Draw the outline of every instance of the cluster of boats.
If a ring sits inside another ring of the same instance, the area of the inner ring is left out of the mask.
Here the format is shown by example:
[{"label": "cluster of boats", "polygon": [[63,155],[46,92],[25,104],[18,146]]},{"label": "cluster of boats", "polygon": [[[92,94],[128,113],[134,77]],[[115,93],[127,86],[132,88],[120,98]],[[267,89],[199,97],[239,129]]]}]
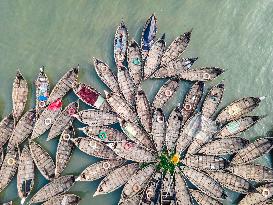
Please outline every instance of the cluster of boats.
[{"label": "cluster of boats", "polygon": [[[24,113],[28,94],[28,84],[19,70],[14,81],[12,95],[13,108],[12,113],[0,121],[0,150],[1,154],[0,171],[0,192],[4,189],[17,174],[17,188],[21,203],[53,205],[78,204],[81,197],[68,192],[76,181],[92,181],[103,178],[94,194],[96,196],[112,192],[123,187],[119,205],[190,205],[196,202],[201,205],[219,205],[228,197],[225,188],[245,195],[239,204],[244,205],[269,203],[273,195],[273,170],[254,162],[273,148],[273,139],[268,137],[258,139],[251,143],[238,135],[256,124],[263,117],[247,115],[258,106],[264,97],[246,97],[235,101],[217,113],[224,91],[224,83],[221,82],[210,89],[203,101],[204,89],[204,82],[216,78],[224,71],[217,67],[191,68],[197,58],[184,58],[180,57],[189,44],[191,31],[178,36],[166,49],[165,34],[156,41],[157,27],[157,18],[152,14],[144,25],[140,47],[134,39],[130,40],[124,21],[119,25],[116,31],[114,41],[114,56],[117,68],[117,75],[104,61],[93,58],[95,69],[102,82],[110,89],[103,95],[90,85],[78,81],[79,66],[71,69],[65,73],[51,91],[49,81],[44,69],[41,69],[35,84],[36,88],[36,107]],[[87,167],[79,176],[63,175],[75,147],[87,154],[102,160]],[[168,118],[164,114],[163,109],[166,104],[178,90],[181,80],[188,80],[194,82],[183,101],[173,109]],[[151,103],[141,87],[142,81],[154,78],[168,78]],[[35,140],[40,136],[49,130],[47,141],[60,136],[57,150],[55,163],[50,154]],[[35,166],[49,182],[30,198],[35,181]],[[62,99],[71,89],[80,99],[70,103],[63,109]],[[75,137],[74,119],[79,121],[87,126],[78,128],[85,136]],[[88,110],[80,110],[80,101],[90,106]],[[255,187],[252,181],[262,183],[259,187]],[[121,129],[115,128],[117,123]],[[189,180],[193,186],[188,186]]]}]

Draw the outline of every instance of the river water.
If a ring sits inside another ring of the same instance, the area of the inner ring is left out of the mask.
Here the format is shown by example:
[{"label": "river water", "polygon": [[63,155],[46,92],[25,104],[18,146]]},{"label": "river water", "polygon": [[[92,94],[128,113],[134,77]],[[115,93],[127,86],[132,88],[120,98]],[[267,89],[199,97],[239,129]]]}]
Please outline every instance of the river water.
[{"label": "river water", "polygon": [[[268,116],[257,125],[242,136],[252,140],[260,136],[268,135],[273,126],[273,91],[272,87],[273,47],[273,2],[269,0],[256,1],[252,0],[229,0],[225,1],[209,0],[200,1],[196,0],[158,0],[154,1],[142,0],[135,1],[123,0],[97,0],[67,0],[59,1],[29,0],[19,1],[1,0],[0,5],[0,113],[3,116],[11,112],[11,95],[12,83],[17,69],[19,67],[31,86],[30,101],[27,108],[34,106],[34,91],[33,82],[37,75],[40,66],[44,65],[51,81],[54,85],[66,70],[75,65],[80,64],[80,81],[91,84],[101,92],[107,87],[98,78],[90,61],[93,56],[102,59],[114,68],[113,51],[113,38],[116,27],[123,18],[131,36],[139,41],[143,25],[148,17],[154,12],[158,18],[159,35],[166,33],[167,44],[171,42],[176,36],[193,28],[192,36],[190,45],[183,56],[188,57],[200,57],[194,67],[209,66],[218,66],[223,68],[227,71],[219,78],[212,82],[205,85],[208,89],[212,84],[225,79],[226,89],[222,105],[226,105],[232,101],[244,96],[266,96],[266,99],[253,114]],[[92,197],[100,180],[93,182],[77,183],[70,191],[79,194],[82,198],[81,205],[114,205],[118,203],[120,190],[106,196]],[[78,174],[87,166],[99,160],[84,154],[76,149],[64,174]],[[12,200],[19,202],[16,192],[16,179],[0,195],[0,203]],[[151,101],[163,81],[157,80],[148,80],[143,86]],[[166,114],[178,103],[182,101],[190,83],[182,82],[180,92],[165,109]],[[53,156],[56,151],[57,139],[46,143],[43,135],[39,141]],[[46,183],[45,179],[37,172],[35,191]],[[225,204],[236,204],[238,195],[228,192],[229,197]],[[258,161],[266,165],[273,166],[269,154]],[[76,98],[71,93],[71,97],[65,99],[66,103]]]}]

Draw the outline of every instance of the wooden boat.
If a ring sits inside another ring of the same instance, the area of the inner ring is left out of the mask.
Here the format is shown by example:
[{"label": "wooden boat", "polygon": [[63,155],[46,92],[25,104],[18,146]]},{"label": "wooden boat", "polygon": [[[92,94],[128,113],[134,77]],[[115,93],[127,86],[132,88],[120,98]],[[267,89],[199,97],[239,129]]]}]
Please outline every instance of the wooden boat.
[{"label": "wooden boat", "polygon": [[201,115],[202,114],[198,113],[197,114],[190,118],[185,124],[183,128],[181,131],[176,143],[176,152],[180,153],[186,150],[186,149],[191,143],[196,135],[200,129],[201,125]]},{"label": "wooden boat", "polygon": [[213,178],[219,182],[222,186],[227,188],[233,191],[241,193],[246,194],[254,190],[254,189],[251,183],[241,177],[235,175],[228,172],[222,171],[209,171],[208,174]]},{"label": "wooden boat", "polygon": [[117,159],[117,156],[113,150],[108,147],[105,143],[101,142],[99,142],[89,137],[77,137],[79,138],[75,138],[71,139],[78,148],[83,152],[89,155],[104,159]]},{"label": "wooden boat", "polygon": [[136,95],[136,110],[141,123],[146,131],[146,132],[150,133],[152,128],[152,116],[149,102],[146,96],[144,91],[139,87],[137,92]]},{"label": "wooden boat", "polygon": [[62,133],[69,123],[73,121],[75,117],[75,114],[78,113],[79,105],[79,101],[77,101],[70,103],[56,118],[51,127],[50,131],[48,135],[47,140],[48,141],[54,138]]},{"label": "wooden boat", "polygon": [[172,177],[170,173],[166,173],[166,174],[163,179],[162,183],[161,194],[160,200],[160,204],[166,204],[175,205],[176,203],[176,199],[175,195],[174,184],[175,184],[173,176]]},{"label": "wooden boat", "polygon": [[119,117],[127,121],[133,122],[137,120],[137,115],[134,111],[132,107],[128,104],[127,104],[126,100],[117,94],[113,93],[109,93],[105,91],[106,97],[106,99],[109,104],[114,112],[116,112]]},{"label": "wooden boat", "polygon": [[139,144],[129,141],[121,141],[119,142],[115,142],[107,144],[119,157],[129,160],[137,162],[154,162],[156,161],[156,157],[154,153],[143,146]]},{"label": "wooden boat", "polygon": [[36,92],[36,118],[39,118],[39,116],[44,109],[46,108],[49,95],[50,89],[50,85],[49,80],[47,76],[44,71],[44,66],[40,68],[40,71],[37,78],[35,82]]},{"label": "wooden boat", "polygon": [[116,168],[124,163],[124,160],[118,159],[116,160],[106,160],[100,161],[96,163],[91,165],[84,170],[76,179],[76,181],[94,181],[109,174],[110,173]]},{"label": "wooden boat", "polygon": [[38,137],[51,127],[55,120],[57,116],[61,113],[62,107],[62,101],[59,99],[54,102],[50,104],[49,105],[41,114],[39,118],[36,122],[32,133],[31,139],[34,139]]},{"label": "wooden boat", "polygon": [[224,190],[221,186],[220,183],[215,180],[207,174],[201,171],[198,171],[194,169],[187,167],[183,167],[182,171],[185,176],[189,179],[192,184],[193,184],[200,190],[206,194],[214,198],[215,199],[225,199],[226,197],[226,195]]},{"label": "wooden boat", "polygon": [[270,152],[270,151],[273,147],[273,138],[262,138],[255,140],[255,141],[244,148],[239,150],[233,158],[231,163],[237,165],[242,164],[246,164],[251,162],[265,154]]},{"label": "wooden boat", "polygon": [[179,87],[179,81],[176,79],[170,79],[172,80],[168,80],[159,90],[154,99],[153,103],[153,107],[156,108],[162,108],[174,94],[175,94]]},{"label": "wooden boat", "polygon": [[42,204],[43,205],[65,205],[63,204],[68,205],[75,205],[79,204],[79,203],[81,199],[80,197],[74,194],[62,194],[58,195],[54,197],[53,197],[47,201]]},{"label": "wooden boat", "polygon": [[123,199],[125,198],[121,198],[118,204],[119,205],[139,205],[139,204],[141,200],[142,192],[139,192],[139,193],[129,198]]},{"label": "wooden boat", "polygon": [[62,133],[58,144],[56,155],[56,159],[55,176],[56,178],[60,176],[63,171],[66,167],[69,162],[74,148],[74,143],[69,139],[73,139],[75,135],[75,132],[72,123],[69,123]]},{"label": "wooden boat", "polygon": [[106,125],[115,124],[117,121],[118,123],[118,116],[113,112],[109,112],[92,109],[86,109],[88,110],[83,110],[74,115],[79,121],[90,126],[102,126]]},{"label": "wooden boat", "polygon": [[147,56],[149,51],[155,40],[157,31],[157,19],[155,15],[153,13],[148,19],[145,24],[142,32],[141,43],[142,54],[143,60],[145,60]]},{"label": "wooden boat", "polygon": [[198,153],[201,148],[206,144],[213,139],[216,132],[217,132],[218,128],[215,122],[210,119],[205,117],[202,114],[201,117],[200,127],[198,131],[193,137],[193,139],[189,147],[188,148],[187,153],[188,155],[192,155]]},{"label": "wooden boat", "polygon": [[89,85],[83,83],[79,83],[73,87],[74,94],[75,93],[78,97],[79,99],[88,105],[101,110],[105,110],[109,109],[109,105],[108,104],[102,95]]},{"label": "wooden boat", "polygon": [[159,67],[161,62],[161,58],[163,54],[165,47],[166,43],[165,42],[165,34],[163,34],[163,36],[152,45],[148,53],[144,66],[144,80],[148,79],[158,68]]},{"label": "wooden boat", "polygon": [[143,128],[139,126],[135,123],[128,122],[124,121],[121,121],[120,124],[121,128],[125,134],[126,134],[129,139],[146,147],[146,148],[153,149],[154,149],[154,145],[152,140],[148,134],[147,134]]},{"label": "wooden boat", "polygon": [[190,192],[191,196],[195,199],[198,204],[203,205],[222,205],[222,203],[215,199],[207,195],[201,191],[197,190],[190,190]]},{"label": "wooden boat", "polygon": [[58,178],[55,179],[47,184],[43,187],[30,199],[29,204],[32,204],[46,201],[56,196],[65,192],[70,189],[73,185],[75,181],[75,179],[73,175],[65,175],[67,176],[62,176]]},{"label": "wooden boat", "polygon": [[212,117],[216,111],[220,104],[222,100],[224,91],[224,85],[222,82],[214,86],[209,90],[208,94],[207,94],[202,106],[202,115],[207,118],[212,118]]},{"label": "wooden boat", "polygon": [[179,104],[176,108],[174,108],[170,115],[168,119],[166,131],[165,142],[167,149],[170,153],[175,148],[175,144],[179,136],[181,128],[182,122],[182,116],[180,106]]},{"label": "wooden boat", "polygon": [[194,63],[198,58],[178,58],[178,59],[171,61],[165,65],[161,65],[157,71],[152,75],[151,74],[151,78],[163,78],[178,77],[180,72],[182,72],[191,68]]},{"label": "wooden boat", "polygon": [[192,203],[191,195],[190,194],[187,184],[185,180],[185,176],[181,173],[180,174],[180,169],[177,167],[176,167],[174,176],[175,178],[175,189],[176,203],[179,204],[191,205]]},{"label": "wooden boat", "polygon": [[55,164],[50,155],[37,143],[33,141],[30,141],[29,144],[31,155],[34,161],[36,166],[42,175],[48,180],[52,180],[55,176]]},{"label": "wooden boat", "polygon": [[225,158],[216,156],[204,155],[188,155],[182,160],[183,164],[190,167],[202,170],[222,170],[226,168],[229,164],[227,160]]},{"label": "wooden boat", "polygon": [[127,199],[132,197],[141,191],[145,188],[149,180],[152,176],[154,173],[156,169],[154,165],[150,165],[136,172],[129,180],[125,185],[122,192],[122,198],[126,200]]},{"label": "wooden boat", "polygon": [[130,76],[129,72],[126,67],[122,66],[121,66],[117,68],[119,69],[118,70],[117,74],[119,86],[122,94],[129,105],[134,106],[135,104],[135,86],[133,81],[131,77]]},{"label": "wooden boat", "polygon": [[160,153],[162,152],[164,146],[166,130],[166,124],[164,114],[162,110],[162,109],[159,108],[155,110],[153,114],[152,127],[152,131],[151,133],[156,150]]},{"label": "wooden boat", "polygon": [[222,126],[221,130],[214,136],[220,138],[229,137],[233,137],[241,133],[255,125],[262,117],[263,119],[262,115],[261,117],[257,116],[244,116],[246,117],[242,117],[237,120],[232,121],[227,124],[223,127]]},{"label": "wooden boat", "polygon": [[21,72],[18,70],[16,74],[15,81],[14,79],[12,93],[13,111],[13,117],[15,122],[17,122],[23,113],[27,101],[28,93],[28,87],[27,82],[24,78]]},{"label": "wooden boat", "polygon": [[126,58],[126,54],[128,45],[128,32],[125,23],[122,21],[118,27],[115,34],[114,43],[114,57],[117,67],[123,66],[123,64]]},{"label": "wooden boat", "polygon": [[33,188],[34,184],[34,176],[35,178],[34,169],[34,164],[28,145],[25,145],[21,153],[19,158],[19,162],[17,178],[17,186],[18,194],[21,199],[21,204],[25,204],[24,203],[26,199],[29,195]]},{"label": "wooden boat", "polygon": [[249,163],[251,164],[233,165],[229,166],[227,169],[227,170],[236,175],[248,180],[252,180],[256,182],[273,182],[273,170],[270,168],[260,165]]},{"label": "wooden boat", "polygon": [[58,99],[62,99],[74,85],[76,85],[78,78],[79,68],[79,64],[77,68],[73,68],[71,69],[63,75],[64,76],[60,79],[52,90],[50,95],[48,99],[48,104],[50,104],[58,100]]},{"label": "wooden boat", "polygon": [[161,65],[165,65],[169,63],[171,61],[176,59],[184,52],[188,45],[190,40],[192,30],[190,30],[190,31],[183,34],[177,37],[170,45],[164,53],[162,57],[161,64]]},{"label": "wooden boat", "polygon": [[13,115],[11,114],[7,115],[9,116],[4,117],[0,123],[0,151],[2,150],[4,145],[7,143],[11,136],[15,125],[14,126],[14,122]]},{"label": "wooden boat", "polygon": [[176,77],[180,79],[191,81],[209,81],[214,79],[223,73],[224,71],[223,69],[216,67],[201,67],[203,68],[190,69],[182,71],[178,73],[177,73]]},{"label": "wooden boat", "polygon": [[114,191],[122,186],[126,183],[128,182],[128,181],[135,173],[139,168],[139,164],[137,163],[133,163],[125,165],[124,165],[114,170],[103,179],[100,183],[97,189],[97,190],[93,196],[104,195],[102,194],[107,194]]},{"label": "wooden boat", "polygon": [[80,128],[78,129],[82,131],[86,134],[86,135],[98,141],[109,142],[126,140],[128,138],[123,133],[113,128],[105,126],[86,126],[88,127]]},{"label": "wooden boat", "polygon": [[93,61],[95,68],[97,74],[100,78],[112,91],[116,93],[120,93],[119,85],[116,77],[113,73],[109,66],[107,64],[96,58],[93,58]]},{"label": "wooden boat", "polygon": [[138,87],[140,84],[142,80],[143,74],[142,68],[142,64],[141,51],[139,46],[135,40],[133,38],[128,45],[127,56],[128,67],[129,73],[136,87]]},{"label": "wooden boat", "polygon": [[265,97],[247,97],[240,99],[233,102],[222,110],[218,115],[216,118],[216,121],[220,124],[224,124],[231,121],[238,119],[244,115],[250,112],[256,108],[264,98]]},{"label": "wooden boat", "polygon": [[245,147],[249,144],[249,140],[243,139],[245,138],[233,137],[235,138],[230,138],[216,139],[204,145],[203,146],[199,151],[199,153],[205,154],[208,155],[212,155],[219,156],[228,154],[232,154],[237,152]]},{"label": "wooden boat", "polygon": [[148,184],[143,192],[140,205],[145,205],[158,204],[160,199],[160,191],[162,184],[162,174],[157,172],[153,175]]},{"label": "wooden boat", "polygon": [[265,203],[272,198],[273,194],[273,185],[272,183],[268,183],[270,184],[261,185],[255,189],[258,191],[254,192],[251,192],[246,195],[239,203],[239,205],[261,205],[272,204],[270,203]]},{"label": "wooden boat", "polygon": [[204,83],[199,81],[195,83],[194,83],[190,89],[185,97],[181,110],[183,118],[183,124],[194,114],[203,94]]},{"label": "wooden boat", "polygon": [[5,188],[11,181],[15,175],[18,167],[18,153],[17,149],[11,149],[10,151],[9,149],[5,157],[0,170],[0,192],[4,190]]},{"label": "wooden boat", "polygon": [[15,127],[12,133],[12,135],[8,143],[8,149],[13,149],[18,146],[26,140],[31,134],[33,130],[36,120],[36,111],[37,110],[33,109],[24,114],[18,122]]}]

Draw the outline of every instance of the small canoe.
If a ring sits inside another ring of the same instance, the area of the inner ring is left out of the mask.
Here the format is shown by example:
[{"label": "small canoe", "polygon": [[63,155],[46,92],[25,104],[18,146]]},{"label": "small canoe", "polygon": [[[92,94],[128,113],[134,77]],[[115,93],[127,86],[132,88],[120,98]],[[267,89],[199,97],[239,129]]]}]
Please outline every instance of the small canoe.
[{"label": "small canoe", "polygon": [[254,141],[244,148],[238,151],[232,160],[231,163],[237,165],[242,164],[246,164],[252,162],[256,159],[271,151],[273,147],[273,138],[269,138],[265,137],[266,138],[261,138]]},{"label": "small canoe", "polygon": [[93,196],[96,196],[110,193],[116,190],[128,182],[128,181],[134,174],[139,168],[139,165],[136,163],[132,163],[130,164],[124,165],[120,167],[115,169],[102,180]]},{"label": "small canoe", "polygon": [[94,139],[94,140],[106,142],[110,142],[126,140],[127,139],[126,135],[119,131],[113,128],[106,126],[86,126],[88,127],[80,128],[78,129],[82,131],[86,134],[86,135]]},{"label": "small canoe", "polygon": [[188,92],[184,100],[181,110],[183,118],[183,124],[194,114],[203,94],[204,84],[203,82],[197,82],[195,83],[194,83]]},{"label": "small canoe", "polygon": [[78,205],[81,199],[80,197],[74,194],[61,194],[56,196],[55,196],[50,199],[42,204],[43,205]]},{"label": "small canoe", "polygon": [[122,94],[129,105],[134,106],[135,104],[135,86],[133,81],[131,77],[130,76],[129,72],[127,68],[123,66],[119,66],[121,67],[118,67],[118,72],[117,74],[119,86]]},{"label": "small canoe", "polygon": [[12,93],[13,111],[13,117],[15,122],[17,122],[23,113],[24,111],[27,100],[28,94],[28,87],[27,82],[24,78],[21,72],[18,70],[16,74],[15,81],[14,79]]},{"label": "small canoe", "polygon": [[258,107],[260,103],[264,98],[265,97],[246,97],[232,102],[231,104],[226,107],[220,112],[216,118],[216,121],[220,124],[224,124],[233,120],[239,119],[239,118],[248,113],[252,111],[257,107]]},{"label": "small canoe", "polygon": [[152,75],[151,74],[151,78],[165,78],[178,77],[180,72],[182,72],[191,68],[194,63],[198,58],[179,58],[179,59],[171,61],[165,65],[161,65],[157,71]]},{"label": "small canoe", "polygon": [[10,151],[9,149],[5,157],[0,170],[0,192],[4,190],[6,187],[11,181],[15,175],[18,167],[18,153],[17,149],[11,149]]},{"label": "small canoe", "polygon": [[156,160],[156,154],[149,150],[145,147],[136,143],[129,141],[121,141],[119,142],[108,143],[107,146],[111,148],[114,152],[117,155],[122,158],[126,158],[125,159],[137,162],[155,162]]},{"label": "small canoe", "polygon": [[163,107],[171,98],[176,92],[178,90],[179,86],[179,81],[176,79],[170,79],[160,88],[155,97],[153,103],[153,107],[156,108],[163,108]]},{"label": "small canoe", "polygon": [[53,123],[47,138],[47,142],[48,141],[52,139],[61,134],[70,122],[73,122],[76,113],[78,113],[79,105],[79,101],[76,101],[71,103],[56,117],[56,118]]},{"label": "small canoe", "polygon": [[221,200],[226,198],[225,190],[222,187],[219,182],[214,179],[204,172],[191,168],[187,167],[183,167],[182,169],[182,173],[188,178],[188,180],[200,190],[206,194],[214,198],[215,199],[219,199]]},{"label": "small canoe", "polygon": [[189,44],[190,39],[192,30],[190,31],[185,33],[177,37],[170,45],[166,50],[162,56],[161,65],[167,65],[170,61],[175,60],[183,53]]},{"label": "small canoe", "polygon": [[148,53],[144,66],[144,80],[148,79],[159,67],[161,62],[161,58],[163,54],[165,47],[165,34],[163,34],[163,36],[152,45],[151,48]]},{"label": "small canoe", "polygon": [[135,40],[133,39],[132,39],[128,46],[127,57],[128,67],[129,73],[137,88],[139,86],[142,80],[143,73],[142,68],[142,64],[141,51],[139,46]]},{"label": "small canoe", "polygon": [[21,204],[25,204],[24,203],[26,199],[29,195],[33,188],[34,184],[34,179],[35,175],[34,170],[34,164],[28,145],[25,145],[21,153],[19,158],[19,162],[17,178],[17,186],[18,194],[21,199]]},{"label": "small canoe", "polygon": [[210,155],[220,156],[222,155],[231,154],[235,153],[244,148],[249,144],[249,140],[243,139],[245,138],[234,137],[232,138],[230,138],[216,139],[204,145],[203,146],[199,151],[199,153]]},{"label": "small canoe", "polygon": [[127,49],[128,45],[128,32],[125,23],[122,21],[118,27],[115,34],[114,43],[114,57],[117,67],[123,66],[123,64],[126,58]]},{"label": "small canoe", "polygon": [[162,184],[162,174],[157,172],[153,175],[148,184],[143,192],[141,200],[141,205],[145,205],[158,204],[160,199],[160,191]]},{"label": "small canoe", "polygon": [[167,149],[170,152],[174,150],[175,146],[175,144],[179,136],[182,124],[182,116],[180,106],[176,106],[178,107],[174,108],[170,115],[168,119],[166,131],[165,142]]},{"label": "small canoe", "polygon": [[141,45],[143,60],[145,60],[148,54],[148,53],[152,46],[155,40],[157,31],[157,19],[155,15],[153,13],[147,20],[144,26],[142,33],[141,41]]},{"label": "small canoe", "polygon": [[101,126],[114,124],[118,122],[118,117],[115,112],[110,112],[98,110],[92,109],[86,109],[88,110],[83,110],[74,115],[79,121],[90,126]]},{"label": "small canoe", "polygon": [[58,145],[56,155],[56,159],[55,176],[56,178],[59,177],[66,167],[70,160],[74,146],[73,142],[69,139],[73,139],[75,136],[75,132],[72,123],[69,123],[69,124],[64,130],[61,135]]},{"label": "small canoe", "polygon": [[191,81],[203,81],[203,82],[212,80],[216,78],[224,72],[224,70],[220,68],[216,67],[201,67],[203,68],[199,68],[184,70],[178,73],[177,73],[176,77],[180,79]]},{"label": "small canoe", "polygon": [[97,74],[100,78],[113,92],[118,93],[120,92],[119,85],[117,79],[117,78],[113,73],[109,66],[107,64],[96,58],[93,58],[93,61],[95,68]]},{"label": "small canoe", "polygon": [[8,149],[13,149],[18,146],[26,140],[31,134],[34,128],[34,127],[36,120],[36,110],[34,109],[31,110],[26,112],[21,118],[16,125],[14,129],[11,137],[8,143]]},{"label": "small canoe", "polygon": [[242,117],[237,120],[232,121],[228,123],[223,127],[219,130],[219,131],[215,136],[215,137],[222,138],[228,137],[232,137],[236,136],[252,127],[253,126],[261,119],[264,117],[262,116],[244,116],[246,117]]},{"label": "small canoe", "polygon": [[14,122],[13,115],[11,114],[7,115],[9,116],[4,117],[0,123],[0,151],[3,150],[3,146],[7,143],[11,136],[13,132],[14,126]]},{"label": "small canoe", "polygon": [[30,141],[29,144],[31,155],[34,161],[36,166],[42,175],[48,180],[52,180],[55,176],[55,164],[53,160],[46,150],[45,150],[37,143],[33,141]]},{"label": "small canoe", "polygon": [[48,104],[50,104],[54,102],[59,99],[62,99],[74,85],[76,85],[78,78],[79,68],[79,64],[78,67],[70,69],[69,71],[65,73],[53,88],[50,95],[48,99]]},{"label": "small canoe", "polygon": [[119,117],[127,121],[133,122],[137,120],[137,115],[133,109],[126,101],[124,98],[115,93],[109,93],[105,91],[106,97],[106,99],[109,104],[113,110],[115,112],[116,112]]},{"label": "small canoe", "polygon": [[166,123],[164,114],[162,110],[162,109],[159,108],[155,110],[153,114],[152,125],[152,131],[151,133],[155,147],[159,154],[162,152],[165,143],[166,127]]},{"label": "small canoe", "polygon": [[83,152],[91,156],[92,156],[104,159],[117,159],[117,154],[104,143],[103,142],[99,142],[91,138],[85,137],[77,137],[79,138],[75,138],[71,139],[76,146]]},{"label": "small canoe", "polygon": [[61,194],[65,192],[70,189],[73,185],[75,181],[75,177],[72,175],[65,175],[67,176],[62,176],[50,182],[43,187],[31,198],[29,202],[30,204],[42,202],[46,201],[59,194]]},{"label": "small canoe", "polygon": [[119,160],[119,159],[117,160],[104,160],[91,165],[84,170],[76,179],[76,181],[94,181],[98,179],[107,175],[116,168],[124,163],[124,160]]},{"label": "small canoe", "polygon": [[174,176],[175,178],[175,188],[176,204],[192,205],[192,200],[185,178],[184,174],[179,171],[181,170],[177,167],[176,167]]},{"label": "small canoe", "polygon": [[147,183],[154,173],[156,169],[154,165],[150,165],[136,172],[125,185],[123,189],[121,198],[125,199],[125,200],[132,197],[140,192],[146,187]]},{"label": "small canoe", "polygon": [[107,110],[109,107],[108,103],[106,101],[102,95],[89,85],[83,83],[79,83],[73,87],[73,90],[75,94],[79,97],[79,99],[88,105],[101,110]]},{"label": "small canoe", "polygon": [[222,100],[224,91],[224,85],[222,82],[214,86],[209,90],[208,94],[207,94],[202,106],[202,115],[207,118],[212,118],[213,114],[214,115]]},{"label": "small canoe", "polygon": [[176,200],[174,187],[175,183],[174,176],[170,176],[172,175],[170,173],[166,173],[166,174],[163,178],[162,182],[161,195],[160,200],[160,204],[163,204],[176,205]]},{"label": "small canoe", "polygon": [[39,116],[44,109],[46,108],[50,90],[50,85],[49,80],[45,72],[44,71],[44,66],[40,68],[40,71],[37,78],[35,82],[36,92],[36,118],[39,118]]},{"label": "small canoe", "polygon": [[150,133],[152,128],[152,116],[151,111],[150,104],[144,91],[139,87],[139,88],[136,94],[136,110],[141,123],[146,131],[146,132]]},{"label": "small canoe", "polygon": [[144,146],[149,149],[154,149],[154,145],[152,140],[148,133],[146,133],[144,129],[136,124],[136,123],[127,122],[125,121],[121,121],[120,124],[121,128],[125,134],[126,134],[129,139]]},{"label": "small canoe", "polygon": [[51,127],[55,120],[57,116],[61,113],[62,107],[62,101],[59,99],[54,102],[48,105],[48,106],[41,114],[39,118],[36,122],[32,133],[31,139],[34,139],[38,137],[48,130]]}]

